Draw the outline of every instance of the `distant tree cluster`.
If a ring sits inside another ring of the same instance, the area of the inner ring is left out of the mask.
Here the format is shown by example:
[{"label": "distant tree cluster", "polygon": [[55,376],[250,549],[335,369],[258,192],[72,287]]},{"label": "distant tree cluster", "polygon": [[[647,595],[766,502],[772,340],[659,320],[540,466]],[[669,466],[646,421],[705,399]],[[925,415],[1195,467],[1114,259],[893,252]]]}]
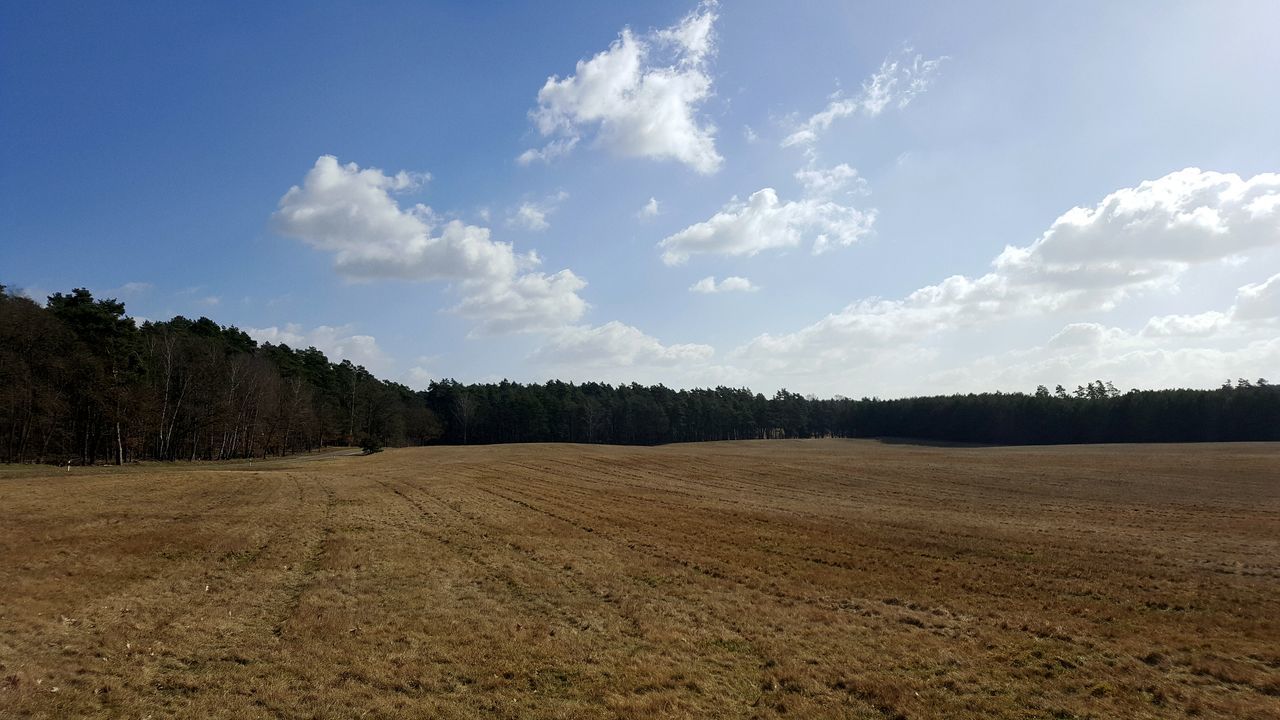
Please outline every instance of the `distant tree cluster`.
[{"label": "distant tree cluster", "polygon": [[1069,392],[1059,386],[1053,392],[1042,386],[1033,393],[991,393],[892,399],[817,399],[782,390],[770,397],[735,388],[675,390],[660,386],[549,383],[526,385],[507,382],[466,386],[450,381],[432,384],[426,396],[430,407],[446,424],[441,443],[594,442],[633,444],[742,439],[831,437],[898,437],[962,443],[1029,444],[1280,440],[1280,389],[1261,380],[1243,380],[1216,390],[1172,390],[1119,392],[1111,382],[1098,381]]},{"label": "distant tree cluster", "polygon": [[742,388],[675,390],[663,386],[507,382],[465,385],[452,380],[433,382],[425,392],[382,380],[348,361],[331,363],[320,350],[257,343],[245,333],[204,318],[135,323],[118,300],[96,299],[85,289],[51,296],[46,307],[0,290],[0,462],[125,462],[148,459],[226,459],[285,454],[338,444],[361,446],[367,453],[389,446],[437,443],[579,442],[647,445],[691,441],[825,437],[899,437],[963,443],[1026,444],[1280,440],[1280,389],[1263,379],[1228,381],[1216,390],[1121,391],[1102,379],[1074,389],[1038,387],[1033,393],[991,393],[894,399],[819,399],[781,390],[770,397]]}]

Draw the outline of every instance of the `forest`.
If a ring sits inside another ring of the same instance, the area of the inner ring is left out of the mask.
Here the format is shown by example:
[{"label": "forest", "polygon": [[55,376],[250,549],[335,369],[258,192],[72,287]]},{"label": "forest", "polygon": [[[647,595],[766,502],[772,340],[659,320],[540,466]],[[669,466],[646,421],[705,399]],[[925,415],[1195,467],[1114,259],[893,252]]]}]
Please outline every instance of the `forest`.
[{"label": "forest", "polygon": [[85,288],[51,295],[44,305],[0,287],[0,461],[86,464],[165,460],[212,460],[277,456],[336,446],[386,447],[440,443],[576,442],[649,445],[693,441],[827,437],[885,437],[962,443],[1027,444],[1280,440],[1280,388],[1262,378],[1227,380],[1219,389],[1120,390],[1102,379],[1069,389],[1040,387],[1029,393],[992,393],[888,399],[821,399],[781,390],[770,397],[737,387],[677,390],[658,385],[547,382],[464,384],[446,378],[421,391],[378,378],[350,361],[333,362],[317,349],[258,343],[241,330],[205,318],[136,323],[117,299],[97,299]]}]

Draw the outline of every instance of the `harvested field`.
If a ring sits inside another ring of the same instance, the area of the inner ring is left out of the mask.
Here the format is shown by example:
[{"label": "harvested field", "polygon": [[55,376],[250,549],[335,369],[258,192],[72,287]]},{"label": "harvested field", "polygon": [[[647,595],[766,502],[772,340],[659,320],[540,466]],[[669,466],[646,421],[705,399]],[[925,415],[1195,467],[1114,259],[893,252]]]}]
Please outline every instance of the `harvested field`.
[{"label": "harvested field", "polygon": [[533,445],[395,450],[367,457],[248,464],[63,470],[25,467],[0,469],[0,715],[11,717],[544,717],[1061,718],[1280,718],[1280,446],[1267,444],[1034,448],[945,448],[829,440],[723,443],[645,448]]}]

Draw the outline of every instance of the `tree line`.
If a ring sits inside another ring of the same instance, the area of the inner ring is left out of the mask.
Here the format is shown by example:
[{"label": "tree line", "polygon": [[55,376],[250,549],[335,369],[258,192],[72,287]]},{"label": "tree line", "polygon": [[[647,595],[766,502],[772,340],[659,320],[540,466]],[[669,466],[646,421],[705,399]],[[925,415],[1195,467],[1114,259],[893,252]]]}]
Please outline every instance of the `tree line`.
[{"label": "tree line", "polygon": [[678,391],[661,385],[546,382],[541,384],[432,382],[423,392],[380,379],[350,361],[332,362],[318,349],[256,342],[243,331],[205,318],[136,323],[116,299],[96,299],[85,289],[51,295],[44,306],[0,288],[0,462],[81,463],[248,458],[295,453],[332,445],[397,446],[439,443],[573,442],[647,445],[691,441],[827,437],[898,437],[950,442],[1010,444],[1280,440],[1280,389],[1263,379],[1229,381],[1215,390],[1121,391],[1101,379],[1073,389],[1040,387],[1031,393],[992,393],[888,399],[820,399],[782,390],[769,397],[731,386]]},{"label": "tree line", "polygon": [[978,444],[1031,444],[1280,440],[1280,388],[1265,381],[1243,379],[1214,390],[1168,390],[1119,392],[1111,382],[1095,381],[1071,391],[1038,387],[1034,393],[991,393],[887,399],[819,399],[781,390],[770,397],[742,388],[675,390],[661,386],[549,383],[524,385],[508,382],[465,386],[449,380],[433,384],[425,396],[430,407],[445,423],[440,443],[567,442],[647,444],[717,440],[830,437],[895,437]]},{"label": "tree line", "polygon": [[418,394],[402,385],[381,380],[351,362],[332,363],[319,350],[258,343],[238,328],[221,326],[206,318],[192,320],[179,316],[167,321],[136,324],[117,299],[96,299],[85,289],[51,295],[44,306],[0,288],[0,461],[78,463],[249,458],[306,451],[330,445],[349,445],[362,442],[401,445],[427,442],[440,436],[441,427]]}]

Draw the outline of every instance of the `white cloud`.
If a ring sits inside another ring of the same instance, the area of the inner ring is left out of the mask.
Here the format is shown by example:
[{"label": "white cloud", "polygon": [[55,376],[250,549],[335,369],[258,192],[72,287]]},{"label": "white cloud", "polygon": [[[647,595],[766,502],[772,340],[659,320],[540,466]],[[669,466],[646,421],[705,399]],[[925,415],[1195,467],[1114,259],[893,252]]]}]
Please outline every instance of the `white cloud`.
[{"label": "white cloud", "polygon": [[688,289],[692,292],[707,294],[730,292],[754,292],[760,289],[747,278],[736,276],[725,277],[722,281],[717,282],[714,276],[709,276],[697,282]]},{"label": "white cloud", "polygon": [[[764,250],[797,247],[807,238],[812,238],[812,251],[817,254],[836,246],[849,246],[871,231],[876,215],[875,210],[863,211],[819,195],[809,196],[797,201],[781,202],[775,189],[767,187],[753,193],[745,202],[734,198],[710,219],[687,227],[661,241],[664,262],[671,266],[681,264],[694,254],[718,254],[736,256],[753,256]],[[827,178],[813,181],[825,192],[850,179]]]},{"label": "white cloud", "polygon": [[153,284],[146,282],[127,282],[114,292],[127,296],[135,296],[147,293],[153,289]]},{"label": "white cloud", "polygon": [[833,197],[851,185],[855,188],[854,192],[863,193],[867,192],[865,180],[860,177],[855,169],[844,163],[830,168],[821,168],[809,167],[796,172],[795,177],[805,189],[806,195],[813,197]]},{"label": "white cloud", "polygon": [[1250,249],[1277,244],[1280,225],[1280,206],[1270,200],[1280,195],[1280,174],[1260,174],[1246,181],[1235,175],[1189,168],[1109,194],[1095,208],[1075,208],[1060,216],[1043,236],[1027,247],[1007,247],[994,261],[995,273],[1012,287],[1032,288],[1039,302],[1108,307],[1128,295],[1171,284],[1192,265],[1225,260]]},{"label": "white cloud", "polygon": [[[1244,320],[1264,320],[1268,321],[1280,319],[1280,274],[1272,276],[1262,283],[1247,285],[1242,287],[1238,290],[1232,312],[1234,318]],[[1280,198],[1280,193],[1272,197]]]},{"label": "white cloud", "polygon": [[874,74],[863,82],[861,90],[857,96],[848,98],[835,95],[825,109],[811,116],[782,141],[782,147],[811,144],[837,120],[860,112],[871,117],[877,116],[890,106],[904,108],[918,95],[926,91],[934,81],[941,64],[947,58],[926,59],[920,54],[912,54],[911,48],[906,48],[896,57],[886,58]]},{"label": "white cloud", "polygon": [[45,289],[37,287],[22,287],[9,290],[18,296],[25,297],[43,307],[47,304],[48,297],[53,294]]},{"label": "white cloud", "polygon": [[648,201],[636,214],[640,219],[649,219],[657,216],[660,212],[660,207],[659,202],[652,196]]},{"label": "white cloud", "polygon": [[1127,334],[1118,328],[1110,328],[1099,323],[1085,322],[1078,322],[1069,324],[1051,338],[1047,345],[1052,348],[1074,348],[1091,347],[1124,338]]},{"label": "white cloud", "polygon": [[1246,341],[1229,346],[1189,344],[1186,338],[1153,339],[1132,334],[1116,328],[1102,328],[1094,337],[1095,342],[1068,347],[1043,346],[985,356],[965,364],[919,377],[915,383],[946,388],[950,391],[978,391],[996,388],[1029,390],[1040,383],[1050,387],[1060,383],[1069,389],[1097,379],[1113,380],[1119,388],[1216,387],[1228,378],[1256,377],[1280,363],[1280,338],[1272,337]]},{"label": "white cloud", "polygon": [[429,385],[437,377],[426,368],[421,366],[414,366],[409,369],[405,377],[405,384],[412,389],[417,390],[427,390]]},{"label": "white cloud", "polygon": [[520,205],[510,222],[511,225],[521,226],[532,231],[543,231],[550,228],[550,224],[546,221],[547,211],[532,203],[526,202]]},{"label": "white cloud", "polygon": [[711,94],[712,82],[706,68],[715,51],[713,26],[716,18],[714,2],[705,3],[674,26],[642,37],[625,28],[607,50],[577,63],[574,75],[564,78],[550,76],[538,94],[538,107],[529,113],[542,136],[552,138],[543,148],[526,150],[517,160],[524,164],[568,153],[585,133],[594,130],[597,143],[623,156],[677,160],[704,174],[716,172],[723,162],[714,145],[715,126],[697,114],[701,105]]},{"label": "white cloud", "polygon": [[[1171,287],[1194,265],[1222,261],[1253,248],[1280,247],[1280,174],[1261,174],[1245,181],[1236,175],[1202,171],[1192,168],[1111,193],[1093,208],[1075,208],[1060,216],[1040,238],[1026,246],[1006,248],[993,262],[993,271],[975,279],[957,275],[913,292],[900,300],[864,299],[795,332],[778,335],[763,333],[731,354],[763,371],[820,374],[874,363],[886,354],[909,356],[936,343],[943,334],[962,328],[982,328],[1019,317],[1044,316],[1062,312],[1105,311],[1131,296]],[[1264,283],[1242,287],[1230,312],[1154,318],[1142,332],[1146,339],[1211,334],[1247,318],[1276,317],[1278,279],[1273,277]],[[1068,327],[1049,342],[1050,350],[1091,344],[1088,338],[1117,338],[1100,326],[1086,323]]]},{"label": "white cloud", "polygon": [[344,359],[375,372],[387,370],[391,362],[372,336],[353,333],[353,325],[333,326],[322,325],[306,331],[301,325],[290,323],[281,328],[277,326],[262,328],[246,328],[245,332],[259,343],[286,344],[295,349],[314,347],[322,352],[332,361],[337,362]]},{"label": "white cloud", "polygon": [[272,220],[276,231],[335,254],[335,267],[350,279],[442,280],[451,282],[463,299],[454,310],[481,323],[476,332],[538,330],[576,322],[586,310],[586,302],[576,294],[586,283],[567,269],[549,275],[531,270],[541,262],[535,253],[516,254],[511,244],[491,240],[489,229],[452,220],[445,222],[424,204],[403,209],[392,194],[417,187],[423,177],[402,172],[392,177],[375,168],[361,169],[353,163],[342,165],[333,156],[321,156],[301,184],[285,193]]},{"label": "white cloud", "polygon": [[548,163],[556,158],[567,154],[575,148],[580,138],[575,136],[551,141],[541,148],[531,148],[524,151],[516,158],[516,162],[524,167],[536,162]]},{"label": "white cloud", "polygon": [[1231,319],[1229,314],[1216,311],[1209,311],[1193,315],[1167,315],[1150,318],[1140,333],[1148,337],[1206,337],[1216,334],[1229,324]]},{"label": "white cloud", "polygon": [[749,144],[754,144],[759,141],[759,136],[753,128],[748,125],[743,125],[743,139]]},{"label": "white cloud", "polygon": [[541,232],[550,228],[550,224],[547,218],[558,209],[559,204],[569,197],[567,192],[562,191],[539,202],[528,201],[522,202],[508,219],[509,225],[523,228],[535,232]]},{"label": "white cloud", "polygon": [[472,336],[551,330],[576,321],[584,314],[588,304],[577,294],[588,284],[570,270],[566,269],[553,274],[537,273],[524,273],[502,282],[468,281],[463,282],[463,300],[453,309],[463,316],[477,322],[477,327],[471,332]]},{"label": "white cloud", "polygon": [[1260,283],[1246,285],[1237,289],[1234,303],[1226,312],[1210,311],[1192,315],[1180,314],[1152,317],[1140,333],[1147,337],[1209,337],[1219,335],[1241,335],[1257,329],[1265,329],[1280,319],[1280,273]]},{"label": "white cloud", "polygon": [[612,321],[600,326],[579,326],[567,327],[552,333],[547,344],[534,351],[529,358],[532,362],[547,364],[565,364],[580,368],[651,366],[667,366],[704,363],[715,353],[712,347],[700,344],[683,344],[665,345],[634,327],[617,321]]}]

